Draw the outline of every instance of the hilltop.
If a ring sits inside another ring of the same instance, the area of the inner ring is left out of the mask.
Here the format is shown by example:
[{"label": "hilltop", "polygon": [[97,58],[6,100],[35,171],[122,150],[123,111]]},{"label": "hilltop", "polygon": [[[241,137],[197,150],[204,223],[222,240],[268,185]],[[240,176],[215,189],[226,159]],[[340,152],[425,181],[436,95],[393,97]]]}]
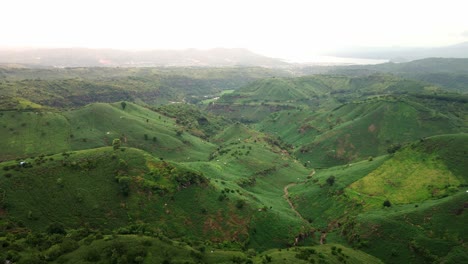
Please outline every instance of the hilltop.
[{"label": "hilltop", "polygon": [[88,105],[79,109],[61,112],[49,111],[26,111],[22,112],[14,111],[5,111],[0,114],[0,130],[4,136],[0,140],[0,144],[3,150],[0,156],[2,159],[15,158],[32,155],[55,153],[70,150],[80,150],[111,145],[114,139],[120,139],[123,146],[128,146],[140,148],[150,152],[157,157],[184,160],[190,159],[199,160],[206,160],[215,146],[189,133],[184,132],[184,128],[178,125],[176,119],[161,114],[135,104],[123,102],[111,104],[99,103]]}]

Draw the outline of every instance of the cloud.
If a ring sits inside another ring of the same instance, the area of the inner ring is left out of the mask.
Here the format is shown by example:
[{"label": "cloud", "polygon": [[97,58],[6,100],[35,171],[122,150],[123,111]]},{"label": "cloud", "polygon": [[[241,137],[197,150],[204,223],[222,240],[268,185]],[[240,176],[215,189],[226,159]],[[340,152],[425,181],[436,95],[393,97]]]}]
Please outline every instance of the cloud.
[{"label": "cloud", "polygon": [[468,30],[465,30],[465,31],[461,33],[461,36],[468,38]]}]

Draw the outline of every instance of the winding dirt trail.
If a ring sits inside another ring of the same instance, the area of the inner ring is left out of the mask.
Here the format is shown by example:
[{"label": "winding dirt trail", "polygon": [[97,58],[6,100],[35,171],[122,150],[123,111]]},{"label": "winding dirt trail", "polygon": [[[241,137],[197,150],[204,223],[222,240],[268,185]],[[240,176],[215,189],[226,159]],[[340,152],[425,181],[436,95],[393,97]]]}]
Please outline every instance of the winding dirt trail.
[{"label": "winding dirt trail", "polygon": [[[283,188],[284,195],[283,196],[286,200],[290,206],[291,208],[299,218],[308,223],[309,222],[305,219],[303,217],[296,209],[289,197],[289,193],[288,189],[298,184],[299,183],[291,183],[287,185]],[[313,170],[309,176],[313,176],[315,174],[315,170]]]},{"label": "winding dirt trail", "polygon": [[289,188],[293,186],[297,185],[297,183],[291,183],[287,185],[283,188],[284,194],[283,196],[286,200],[290,206],[293,211],[294,211],[296,215],[304,221],[306,221],[299,212],[298,212],[289,198],[289,194],[288,189]]}]

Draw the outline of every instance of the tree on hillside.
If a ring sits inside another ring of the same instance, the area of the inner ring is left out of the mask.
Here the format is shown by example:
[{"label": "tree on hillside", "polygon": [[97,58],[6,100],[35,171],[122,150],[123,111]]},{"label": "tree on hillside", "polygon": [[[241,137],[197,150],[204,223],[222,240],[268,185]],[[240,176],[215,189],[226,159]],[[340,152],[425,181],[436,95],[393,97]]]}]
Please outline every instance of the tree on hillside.
[{"label": "tree on hillside", "polygon": [[120,148],[121,144],[121,140],[119,139],[114,139],[112,143],[114,151],[115,150],[116,150]]},{"label": "tree on hillside", "polygon": [[331,175],[333,176],[331,176],[326,179],[327,185],[328,183],[331,187],[335,182],[335,176]]},{"label": "tree on hillside", "polygon": [[392,154],[396,152],[401,149],[402,145],[398,143],[397,144],[393,144],[389,147],[387,148],[387,152],[390,154]]},{"label": "tree on hillside", "polygon": [[119,177],[118,180],[120,192],[125,196],[127,196],[129,195],[131,179],[130,177]]},{"label": "tree on hillside", "polygon": [[47,233],[50,234],[61,234],[65,235],[67,234],[63,225],[64,224],[62,224],[58,222],[53,222],[55,223],[51,223],[47,228]]},{"label": "tree on hillside", "polygon": [[125,110],[126,106],[127,105],[125,101],[122,101],[121,104],[122,109]]}]

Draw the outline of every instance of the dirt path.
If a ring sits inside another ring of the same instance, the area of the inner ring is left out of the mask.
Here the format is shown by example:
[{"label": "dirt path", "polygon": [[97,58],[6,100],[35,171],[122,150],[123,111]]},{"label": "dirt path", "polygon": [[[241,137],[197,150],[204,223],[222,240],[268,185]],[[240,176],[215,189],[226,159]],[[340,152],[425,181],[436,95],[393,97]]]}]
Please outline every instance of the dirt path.
[{"label": "dirt path", "polygon": [[294,186],[298,184],[296,183],[291,183],[287,185],[286,185],[283,190],[284,192],[284,196],[283,196],[286,200],[290,206],[293,211],[294,211],[296,215],[304,221],[306,221],[299,212],[298,212],[289,198],[289,195],[288,188]]},{"label": "dirt path", "polygon": [[[309,222],[305,219],[303,217],[296,209],[292,202],[291,201],[289,197],[289,193],[288,189],[298,184],[299,183],[291,183],[287,185],[283,188],[284,195],[283,196],[286,200],[290,206],[291,208],[299,218],[308,223]],[[315,174],[315,170],[313,170],[311,174],[308,176],[312,176]]]}]

